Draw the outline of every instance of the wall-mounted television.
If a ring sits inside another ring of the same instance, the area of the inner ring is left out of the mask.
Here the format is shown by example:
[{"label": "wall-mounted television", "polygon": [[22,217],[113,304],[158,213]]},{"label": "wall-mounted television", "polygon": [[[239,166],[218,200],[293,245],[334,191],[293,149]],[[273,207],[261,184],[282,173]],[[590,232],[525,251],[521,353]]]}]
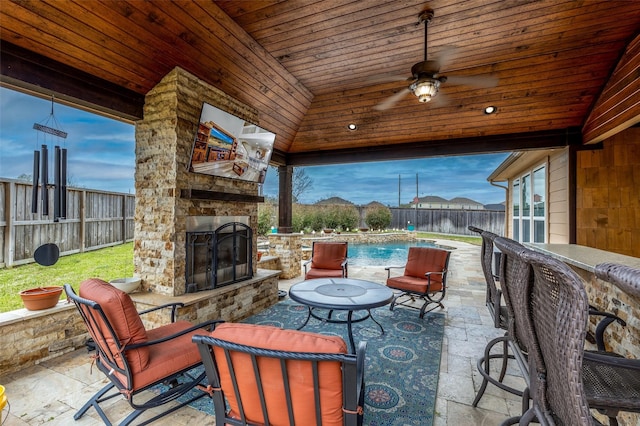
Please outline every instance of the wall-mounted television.
[{"label": "wall-mounted television", "polygon": [[264,181],[271,156],[276,135],[255,125],[204,102],[202,109],[196,134],[194,140],[189,167],[192,172],[243,180],[260,183]]}]

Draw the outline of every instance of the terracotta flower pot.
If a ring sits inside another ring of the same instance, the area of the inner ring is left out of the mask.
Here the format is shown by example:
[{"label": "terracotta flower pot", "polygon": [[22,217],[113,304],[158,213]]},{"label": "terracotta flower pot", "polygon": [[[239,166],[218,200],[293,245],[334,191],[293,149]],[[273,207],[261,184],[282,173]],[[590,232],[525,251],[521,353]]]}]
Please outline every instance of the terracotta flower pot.
[{"label": "terracotta flower pot", "polygon": [[61,286],[52,286],[50,287],[43,287],[24,290],[19,293],[27,310],[38,310],[47,309],[53,307],[57,304],[63,289]]},{"label": "terracotta flower pot", "polygon": [[260,261],[262,256],[263,256],[263,252],[257,252],[257,261]]}]

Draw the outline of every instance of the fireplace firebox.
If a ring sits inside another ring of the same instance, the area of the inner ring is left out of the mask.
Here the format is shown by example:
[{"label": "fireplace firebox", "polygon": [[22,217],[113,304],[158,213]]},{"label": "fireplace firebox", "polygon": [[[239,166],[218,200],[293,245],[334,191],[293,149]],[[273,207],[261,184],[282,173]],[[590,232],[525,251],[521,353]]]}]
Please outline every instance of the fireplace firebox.
[{"label": "fireplace firebox", "polygon": [[188,218],[187,222],[186,245],[186,292],[190,293],[218,288],[227,285],[252,278],[253,274],[252,259],[252,230],[249,225],[249,216],[198,216]]}]

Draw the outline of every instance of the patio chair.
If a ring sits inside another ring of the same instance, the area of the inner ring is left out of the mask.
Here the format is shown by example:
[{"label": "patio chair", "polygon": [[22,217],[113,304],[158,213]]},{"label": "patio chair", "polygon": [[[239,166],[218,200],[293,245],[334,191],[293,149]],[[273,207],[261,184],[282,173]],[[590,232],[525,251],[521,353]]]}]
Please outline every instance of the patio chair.
[{"label": "patio chair", "polygon": [[551,257],[525,248],[514,242],[499,238],[495,241],[508,262],[510,258],[517,258],[517,263],[530,265],[532,275],[525,282],[524,275],[510,283],[507,278],[508,273],[506,268],[501,269],[505,275],[505,293],[507,300],[515,301],[514,316],[516,331],[526,349],[526,375],[528,387],[523,397],[523,409],[529,405],[525,398],[531,397],[533,404],[520,418],[506,420],[504,424],[526,424],[535,419],[542,424],[596,424],[588,409],[596,409],[608,416],[610,425],[617,425],[616,417],[619,411],[640,412],[640,361],[628,360],[611,354],[584,350],[584,346],[590,309],[582,280],[565,264]]},{"label": "patio chair", "polygon": [[[482,238],[481,262],[486,284],[486,304],[494,323],[494,327],[505,330],[504,336],[493,339],[486,345],[484,355],[478,362],[478,370],[483,377],[483,383],[472,405],[476,407],[483,395],[489,381],[490,382],[510,392],[522,397],[522,391],[502,384],[506,373],[509,359],[513,359],[514,355],[509,355],[509,345],[508,320],[509,316],[507,306],[504,302],[502,291],[496,284],[496,278],[498,277],[499,269],[494,272],[493,268],[494,260],[494,241],[499,235],[469,225],[470,230],[480,234]],[[501,358],[502,365],[497,379],[490,376],[490,359]],[[493,347],[501,343],[502,349],[501,353],[491,354]]]},{"label": "patio chair", "polygon": [[305,273],[305,279],[326,278],[348,278],[348,262],[347,258],[348,246],[348,242],[318,242],[314,241],[312,245],[312,255],[311,259],[303,264]]},{"label": "patio chair", "polygon": [[[420,310],[419,318],[423,318],[426,312],[430,312],[438,307],[444,308],[442,302],[446,293],[446,282],[450,252],[442,249],[426,247],[409,247],[407,265],[398,267],[393,266],[385,267],[388,277],[386,282],[387,286],[398,291],[394,296],[390,306],[391,311],[397,305],[404,306]],[[391,270],[404,268],[404,275],[391,277]],[[419,308],[411,304],[418,299],[424,302]],[[431,304],[437,305],[427,311],[427,307]]]},{"label": "patio chair", "polygon": [[210,385],[207,389],[212,396],[217,425],[291,425],[356,426],[362,424],[364,401],[364,366],[366,343],[361,342],[355,354],[347,354],[347,348],[343,338],[268,326],[238,323],[226,323],[219,326],[209,335],[198,335],[193,338],[200,352]]},{"label": "patio chair", "polygon": [[[94,278],[81,282],[78,296],[69,284],[63,286],[68,297],[76,306],[96,347],[95,365],[109,379],[109,383],[96,393],[74,416],[75,421],[79,419],[93,406],[107,426],[111,424],[100,404],[116,396],[123,396],[134,410],[119,424],[128,425],[146,410],[166,404],[185,394],[205,379],[205,374],[194,375],[189,371],[202,363],[199,352],[191,340],[194,335],[209,332],[203,328],[213,326],[218,321],[209,321],[195,326],[186,321],[175,321],[177,307],[184,306],[180,303],[164,305],[138,313],[133,302],[128,294],[99,279]],[[171,323],[149,330],[145,328],[139,315],[171,307]],[[168,408],[141,423],[147,424],[188,404],[207,395],[206,391],[197,393],[179,404],[169,404]]]},{"label": "patio chair", "polygon": [[634,268],[628,266],[612,263],[602,263],[595,266],[595,275],[599,278],[613,284],[626,293],[635,297],[640,297],[640,269]]},{"label": "patio chair", "polygon": [[[529,362],[528,358],[529,348],[532,344],[530,331],[532,327],[529,320],[524,314],[524,300],[522,296],[531,284],[532,278],[530,268],[522,259],[520,255],[524,248],[521,244],[508,238],[497,237],[492,241],[501,252],[501,260],[499,272],[501,288],[506,309],[507,329],[505,335],[495,338],[486,345],[483,357],[478,360],[477,365],[478,371],[484,378],[473,402],[473,407],[477,406],[485,391],[489,382],[503,390],[522,397],[523,407],[523,412],[529,408]],[[491,377],[491,360],[495,358],[501,358],[503,362],[501,372],[505,369],[504,361],[506,356],[507,360],[511,359],[515,360],[525,382],[525,387],[521,390],[506,385],[500,380]],[[491,354],[491,348],[500,343],[506,344],[508,349],[499,354]]]},{"label": "patio chair", "polygon": [[[525,247],[514,240],[490,235],[483,235],[483,243],[485,237],[492,238],[494,243],[501,252],[502,261],[499,268],[500,282],[506,309],[505,317],[513,319],[507,321],[507,333],[490,341],[485,348],[484,355],[477,362],[478,371],[484,378],[472,404],[474,407],[478,405],[489,383],[515,395],[522,396],[525,409],[528,405],[529,380],[528,347],[532,343],[525,329],[532,330],[531,320],[524,314],[524,295],[528,290],[532,276],[528,273],[528,268],[520,257]],[[599,352],[612,356],[617,355],[604,350],[604,332],[609,324],[616,320],[623,325],[627,324],[614,314],[599,311],[589,305],[589,316],[605,317],[598,322],[596,329],[596,341],[598,350],[588,352]],[[522,390],[511,387],[502,383],[507,366],[505,362],[514,358],[525,379],[526,387]],[[503,361],[498,379],[491,376],[491,360],[499,358]],[[493,347],[500,343],[504,344],[501,353],[491,353]],[[504,349],[504,345],[508,346],[509,351]],[[491,261],[484,257],[487,264]],[[504,249],[510,254],[505,254]]]},{"label": "patio chair", "polygon": [[533,283],[525,294],[517,295],[523,297],[525,301],[523,312],[530,319],[532,344],[530,355],[537,353],[536,357],[530,357],[530,369],[536,374],[530,374],[532,407],[523,414],[519,424],[527,424],[535,419],[543,425],[582,425],[597,424],[591,414],[583,379],[584,344],[586,335],[589,310],[587,295],[581,280],[567,265],[548,256],[524,248],[518,255],[533,269]]}]

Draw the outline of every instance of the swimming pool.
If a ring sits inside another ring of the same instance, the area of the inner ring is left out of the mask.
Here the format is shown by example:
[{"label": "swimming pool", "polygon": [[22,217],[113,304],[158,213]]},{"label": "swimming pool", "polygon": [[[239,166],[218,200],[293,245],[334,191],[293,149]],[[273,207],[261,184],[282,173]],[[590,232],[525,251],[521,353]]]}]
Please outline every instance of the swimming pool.
[{"label": "swimming pool", "polygon": [[423,247],[436,247],[445,248],[429,241],[414,241],[410,242],[393,242],[381,243],[359,244],[348,244],[348,264],[356,266],[401,266],[405,264],[407,260],[408,248],[412,246]]}]

